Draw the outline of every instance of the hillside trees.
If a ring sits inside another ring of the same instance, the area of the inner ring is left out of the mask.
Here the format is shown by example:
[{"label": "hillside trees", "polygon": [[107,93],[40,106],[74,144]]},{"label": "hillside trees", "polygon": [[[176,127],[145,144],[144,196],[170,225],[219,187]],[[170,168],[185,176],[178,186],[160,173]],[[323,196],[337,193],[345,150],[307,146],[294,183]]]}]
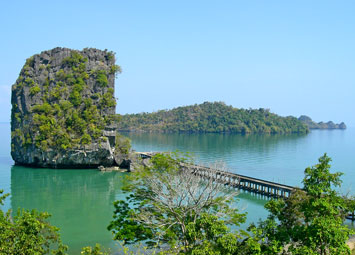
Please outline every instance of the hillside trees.
[{"label": "hillside trees", "polygon": [[115,201],[114,219],[108,228],[115,234],[114,239],[124,241],[126,245],[143,241],[150,247],[155,247],[170,254],[235,254],[256,255],[267,254],[322,255],[351,254],[346,242],[353,231],[343,224],[345,217],[349,210],[354,208],[354,201],[341,196],[333,189],[341,184],[340,173],[330,173],[330,158],[325,154],[319,159],[319,163],[312,167],[305,168],[304,189],[295,190],[289,198],[269,201],[265,207],[270,213],[268,218],[257,225],[252,224],[248,229],[252,234],[239,230],[240,223],[244,221],[245,215],[241,214],[235,209],[231,205],[235,191],[226,191],[223,187],[208,180],[204,180],[181,169],[181,163],[186,159],[164,154],[159,154],[152,159],[152,164],[141,171],[136,173],[127,186],[127,190],[130,194],[126,201]]},{"label": "hillside trees", "polygon": [[337,193],[333,187],[339,187],[341,183],[340,177],[342,173],[330,173],[330,159],[325,153],[315,166],[306,168],[303,181],[304,189],[293,192],[289,198],[284,200],[272,200],[266,204],[266,209],[269,210],[270,214],[267,220],[260,223],[258,228],[252,227],[262,241],[261,249],[264,253],[273,254],[278,254],[278,252],[286,252],[285,246],[290,254],[318,254],[322,255],[331,254],[351,254],[346,242],[349,236],[355,232],[343,224],[346,215],[349,211],[349,202]]},{"label": "hillside trees", "polygon": [[223,184],[204,179],[194,175],[187,169],[180,166],[188,159],[178,154],[158,154],[151,159],[151,164],[140,171],[133,173],[125,189],[130,193],[126,200],[115,201],[114,219],[108,227],[114,234],[114,239],[123,241],[127,244],[145,242],[150,248],[154,247],[174,253],[195,254],[236,254],[237,250],[244,249],[243,244],[239,241],[245,237],[246,233],[238,230],[232,231],[228,226],[239,226],[245,219],[245,214],[240,213],[233,203],[237,192],[233,190],[227,190]]},{"label": "hillside trees", "polygon": [[[19,209],[16,215],[12,218],[10,210],[6,212],[0,210],[0,255],[13,255],[18,254],[29,255],[36,254],[40,255],[45,254],[66,254],[67,246],[63,245],[58,232],[59,229],[49,224],[48,219],[50,216],[48,213],[42,212],[23,210]],[[9,194],[2,195],[4,190],[0,190],[0,205],[3,205],[3,201]]]},{"label": "hillside trees", "polygon": [[[245,219],[245,215],[237,210],[235,202],[236,190],[226,189],[223,183],[215,183],[192,174],[186,166],[190,159],[180,154],[157,154],[145,168],[131,174],[125,186],[128,195],[127,199],[115,202],[114,218],[108,228],[114,233],[114,239],[129,244],[142,242],[150,248],[156,248],[163,254],[257,255],[264,254],[322,255],[351,254],[346,242],[353,231],[343,224],[344,218],[348,211],[355,208],[353,198],[346,199],[338,194],[333,188],[341,185],[340,173],[330,173],[330,159],[325,153],[315,166],[306,168],[303,183],[305,188],[294,191],[288,199],[270,200],[265,207],[270,213],[269,217],[257,226],[253,225],[249,228],[252,234],[239,230],[239,226]],[[57,229],[48,223],[49,214],[32,211],[20,210],[12,219],[11,212],[0,211],[0,255],[5,254],[64,254],[67,248],[61,243]],[[104,254],[99,245],[92,247],[84,247],[82,254]],[[2,205],[6,196],[0,189],[0,205]]]},{"label": "hillside trees", "polygon": [[247,134],[251,133],[268,134],[302,133],[306,133],[309,131],[307,126],[294,117],[282,117],[272,113],[267,109],[237,109],[220,102],[206,102],[202,104],[180,107],[175,108],[171,110],[162,110],[157,112],[149,113],[133,114],[123,115],[119,124],[119,130],[126,131],[164,132],[169,133],[173,132],[188,133],[238,133]]}]

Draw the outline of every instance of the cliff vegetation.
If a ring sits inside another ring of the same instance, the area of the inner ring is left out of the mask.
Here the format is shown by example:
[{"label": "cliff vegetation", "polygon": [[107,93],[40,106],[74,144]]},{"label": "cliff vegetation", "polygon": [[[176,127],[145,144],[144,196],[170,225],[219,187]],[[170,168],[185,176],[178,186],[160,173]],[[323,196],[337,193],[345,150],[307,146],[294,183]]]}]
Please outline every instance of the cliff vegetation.
[{"label": "cliff vegetation", "polygon": [[[80,51],[63,48],[57,48],[34,55],[27,60],[16,82],[12,88],[12,112],[11,119],[12,155],[16,163],[44,166],[77,165],[87,166],[100,164],[100,160],[104,160],[102,164],[110,165],[113,161],[112,150],[115,146],[113,141],[109,145],[109,137],[104,134],[106,127],[110,127],[116,117],[115,112],[116,101],[114,97],[114,83],[115,75],[121,71],[120,67],[116,65],[114,53],[90,48]],[[115,129],[112,127],[107,130],[111,136],[116,136],[111,132]],[[85,159],[86,151],[95,152]],[[83,153],[72,154],[76,150],[82,150]]]}]

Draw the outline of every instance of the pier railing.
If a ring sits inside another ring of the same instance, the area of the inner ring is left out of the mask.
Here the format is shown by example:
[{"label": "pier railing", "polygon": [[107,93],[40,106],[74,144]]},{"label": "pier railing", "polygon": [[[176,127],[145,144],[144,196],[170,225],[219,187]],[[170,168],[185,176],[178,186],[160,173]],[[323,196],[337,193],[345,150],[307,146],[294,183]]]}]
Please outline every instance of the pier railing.
[{"label": "pier railing", "polygon": [[[292,191],[300,188],[278,183],[260,179],[243,175],[233,173],[221,170],[199,165],[191,164],[183,164],[181,165],[190,171],[194,174],[202,177],[207,179],[211,179],[214,181],[222,183],[231,187],[236,188],[263,195],[268,197],[281,198],[286,198],[290,196]],[[138,155],[143,159],[150,158],[157,153],[142,152]],[[350,220],[355,221],[355,212],[347,214],[346,218]]]},{"label": "pier railing", "polygon": [[[289,197],[292,191],[298,188],[290,186],[269,181],[251,177],[211,168],[199,165],[191,164],[183,164],[183,166],[194,174],[209,179],[219,182],[232,187],[244,190],[251,192],[261,194],[270,197]],[[154,155],[154,153],[144,152],[139,152],[140,157],[144,159],[149,158]]]},{"label": "pier railing", "polygon": [[190,164],[186,167],[194,174],[209,179],[219,182],[232,187],[247,191],[264,195],[270,197],[289,197],[292,191],[298,188],[290,186],[277,183],[269,181],[229,172],[198,165],[192,165]]}]

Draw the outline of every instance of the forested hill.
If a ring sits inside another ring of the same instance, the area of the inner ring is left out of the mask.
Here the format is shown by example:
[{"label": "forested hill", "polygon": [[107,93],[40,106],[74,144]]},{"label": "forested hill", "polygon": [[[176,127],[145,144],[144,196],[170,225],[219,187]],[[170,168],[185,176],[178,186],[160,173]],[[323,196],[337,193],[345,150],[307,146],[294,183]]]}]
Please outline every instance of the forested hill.
[{"label": "forested hill", "polygon": [[276,133],[280,134],[287,133],[307,133],[309,130],[307,126],[294,117],[282,117],[270,112],[266,109],[238,109],[221,102],[207,102],[188,106],[178,107],[171,110],[163,110],[151,113],[144,113],[123,115],[119,124],[119,130],[124,131],[151,132],[155,132],[170,133],[174,132],[187,133]]}]

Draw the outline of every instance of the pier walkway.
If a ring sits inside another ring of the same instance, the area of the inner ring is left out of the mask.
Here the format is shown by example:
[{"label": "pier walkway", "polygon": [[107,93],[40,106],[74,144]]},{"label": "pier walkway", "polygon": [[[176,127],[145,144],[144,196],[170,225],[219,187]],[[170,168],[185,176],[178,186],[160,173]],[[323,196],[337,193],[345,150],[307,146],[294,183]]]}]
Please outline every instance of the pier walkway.
[{"label": "pier walkway", "polygon": [[270,197],[289,197],[292,191],[297,188],[294,187],[269,181],[255,178],[243,175],[232,173],[225,171],[197,165],[189,165],[188,168],[192,170],[193,174],[195,174],[208,179],[212,179],[216,181],[232,187],[264,195]]},{"label": "pier walkway", "polygon": [[[207,179],[212,179],[217,182],[222,183],[231,187],[236,188],[263,195],[268,197],[281,198],[286,198],[290,196],[292,191],[299,188],[291,186],[269,181],[224,171],[218,169],[214,169],[207,167],[193,164],[183,165],[183,166],[192,171],[193,174],[203,177]],[[146,152],[137,152],[142,159],[150,158],[157,153]],[[353,211],[345,217],[350,220],[355,221],[355,212]]]},{"label": "pier walkway", "polygon": [[[198,165],[193,164],[185,165],[185,167],[192,171],[192,173],[208,179],[212,179],[216,181],[232,187],[264,195],[270,197],[289,197],[291,193],[297,187],[294,187],[265,180],[255,178],[247,176],[237,174],[229,172]],[[154,155],[154,153],[144,152],[138,152],[139,156],[144,159],[149,158]]]}]

